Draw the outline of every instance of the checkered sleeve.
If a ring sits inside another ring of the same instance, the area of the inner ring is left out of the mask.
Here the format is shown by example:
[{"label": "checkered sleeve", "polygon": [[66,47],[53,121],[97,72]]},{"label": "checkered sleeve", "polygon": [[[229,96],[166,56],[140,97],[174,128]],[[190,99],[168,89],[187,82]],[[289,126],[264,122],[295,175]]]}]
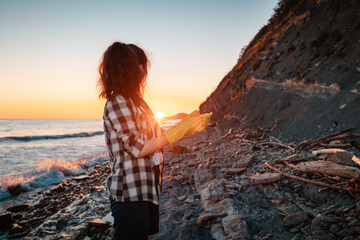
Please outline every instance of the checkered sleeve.
[{"label": "checkered sleeve", "polygon": [[129,154],[134,159],[138,158],[142,149],[144,145],[144,140],[140,136],[139,131],[136,125],[135,114],[134,115],[131,102],[123,98],[116,97],[109,101],[108,102],[107,107],[108,113],[108,118],[111,124],[115,130],[117,137],[123,146],[123,150]]}]

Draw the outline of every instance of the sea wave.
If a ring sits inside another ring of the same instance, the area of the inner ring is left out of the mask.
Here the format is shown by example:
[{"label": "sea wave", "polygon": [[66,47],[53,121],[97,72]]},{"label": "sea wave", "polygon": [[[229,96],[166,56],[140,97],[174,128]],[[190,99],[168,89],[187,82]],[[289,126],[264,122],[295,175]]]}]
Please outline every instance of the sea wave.
[{"label": "sea wave", "polygon": [[90,137],[97,136],[95,135],[100,135],[104,133],[103,131],[96,131],[94,132],[84,132],[68,134],[52,135],[44,135],[24,136],[9,136],[0,138],[0,142],[5,141],[25,141],[44,140],[49,140],[58,139],[71,138]]},{"label": "sea wave", "polygon": [[84,159],[69,161],[64,160],[60,159],[47,159],[43,161],[38,161],[36,171],[27,174],[27,176],[7,176],[0,179],[0,202],[5,199],[11,196],[7,189],[9,186],[20,185],[23,191],[29,191],[35,188],[53,185],[71,179],[71,176],[76,176],[85,173],[86,169],[95,165],[103,163],[109,161],[107,153],[95,154],[91,159]]}]

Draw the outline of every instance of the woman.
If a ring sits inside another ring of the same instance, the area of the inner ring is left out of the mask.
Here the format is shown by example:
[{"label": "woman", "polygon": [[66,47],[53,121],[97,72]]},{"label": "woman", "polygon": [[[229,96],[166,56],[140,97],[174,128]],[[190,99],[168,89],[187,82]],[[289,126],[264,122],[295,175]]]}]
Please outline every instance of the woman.
[{"label": "woman", "polygon": [[103,113],[105,139],[112,164],[112,171],[106,182],[107,189],[110,194],[111,211],[114,218],[114,231],[115,239],[151,239],[152,235],[159,231],[159,194],[161,183],[161,179],[164,162],[162,148],[168,144],[172,145],[183,137],[205,129],[212,113],[200,115],[196,110],[183,119],[180,123],[166,131],[162,130],[155,119],[151,110],[143,99],[143,91],[146,84],[147,71],[149,67],[149,61],[144,51],[135,45],[115,42],[104,53],[99,69],[100,76],[98,84],[101,91],[99,96],[107,99]]}]

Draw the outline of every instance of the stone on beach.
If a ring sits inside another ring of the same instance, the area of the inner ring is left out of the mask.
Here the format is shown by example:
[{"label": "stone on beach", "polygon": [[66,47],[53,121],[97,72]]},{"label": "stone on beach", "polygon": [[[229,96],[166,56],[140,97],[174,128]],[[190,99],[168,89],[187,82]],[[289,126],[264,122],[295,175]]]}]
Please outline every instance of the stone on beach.
[{"label": "stone on beach", "polygon": [[254,160],[254,156],[252,155],[248,156],[247,156],[243,158],[242,158],[234,163],[233,166],[235,168],[241,168],[248,167]]},{"label": "stone on beach", "polygon": [[20,184],[16,184],[16,185],[7,186],[9,187],[7,188],[10,194],[13,195],[18,195],[24,191],[21,185]]},{"label": "stone on beach", "polygon": [[30,207],[30,203],[26,203],[22,204],[13,206],[7,208],[7,211],[12,212],[16,212],[28,210]]},{"label": "stone on beach", "polygon": [[243,218],[240,214],[235,214],[237,215],[230,215],[223,218],[222,217],[222,221],[224,228],[225,234],[228,235],[236,232],[240,232],[244,237],[243,239],[247,239],[248,237],[248,229],[246,221]]},{"label": "stone on beach", "polygon": [[353,153],[344,151],[345,152],[338,152],[333,155],[329,158],[330,161],[350,166],[357,166],[357,164],[356,163],[352,161],[353,155]]},{"label": "stone on beach", "polygon": [[19,233],[23,231],[23,228],[16,223],[13,223],[9,231],[10,234]]},{"label": "stone on beach", "polygon": [[0,228],[2,228],[12,223],[12,216],[10,212],[8,212],[0,214]]},{"label": "stone on beach", "polygon": [[91,221],[90,220],[87,224],[90,226],[101,227],[108,227],[108,224],[104,221],[100,219],[95,219]]},{"label": "stone on beach", "polygon": [[303,212],[297,212],[295,213],[284,217],[282,222],[282,226],[287,227],[293,227],[299,225],[301,223],[306,221],[308,217],[307,213]]}]

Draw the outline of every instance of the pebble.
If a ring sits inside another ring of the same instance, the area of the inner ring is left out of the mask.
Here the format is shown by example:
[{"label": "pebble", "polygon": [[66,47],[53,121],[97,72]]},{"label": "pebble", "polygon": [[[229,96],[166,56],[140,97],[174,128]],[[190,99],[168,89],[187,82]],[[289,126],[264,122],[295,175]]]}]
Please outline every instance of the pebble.
[{"label": "pebble", "polygon": [[312,219],[312,225],[316,226],[320,226],[322,224],[320,223],[321,221],[320,217],[316,217]]},{"label": "pebble", "polygon": [[100,219],[95,219],[91,221],[90,220],[87,224],[90,226],[101,227],[107,227],[108,225],[106,222]]},{"label": "pebble", "polygon": [[12,216],[10,212],[8,212],[0,214],[0,228],[2,228],[6,226],[7,225],[12,222]]},{"label": "pebble", "polygon": [[13,234],[22,232],[22,230],[23,230],[21,226],[20,227],[17,223],[13,223],[9,231],[10,234]]},{"label": "pebble", "polygon": [[295,213],[284,217],[282,222],[282,226],[287,227],[293,227],[307,220],[307,213],[303,212],[297,212]]},{"label": "pebble", "polygon": [[13,206],[7,208],[7,211],[12,212],[16,212],[28,210],[30,207],[30,203],[26,203],[22,204]]},{"label": "pebble", "polygon": [[188,196],[187,195],[183,195],[183,196],[178,197],[179,202],[180,201],[184,201]]},{"label": "pebble", "polygon": [[347,224],[351,227],[352,226],[357,226],[359,224],[359,220],[356,219],[351,221]]}]

